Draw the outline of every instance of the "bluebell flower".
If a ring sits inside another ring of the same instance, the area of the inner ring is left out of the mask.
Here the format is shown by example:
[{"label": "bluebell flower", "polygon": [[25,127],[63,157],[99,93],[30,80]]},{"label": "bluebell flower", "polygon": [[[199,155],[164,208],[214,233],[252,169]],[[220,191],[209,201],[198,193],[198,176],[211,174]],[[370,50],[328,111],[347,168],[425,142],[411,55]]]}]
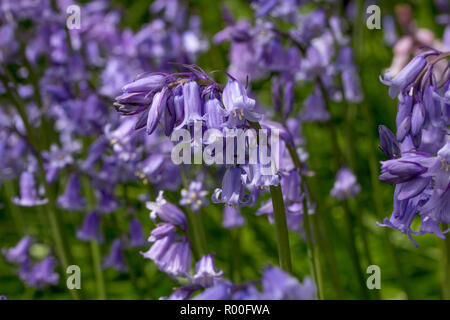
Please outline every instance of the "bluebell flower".
[{"label": "bluebell flower", "polygon": [[263,292],[262,293],[263,299],[272,300],[314,300],[316,289],[314,284],[310,278],[305,278],[303,283],[301,283],[294,277],[276,267],[270,266],[264,272],[262,279]]},{"label": "bluebell flower", "polygon": [[359,193],[361,188],[357,181],[355,176],[350,169],[346,168],[341,168],[338,172],[336,178],[333,188],[331,191],[331,195],[339,200],[343,200],[355,196]]},{"label": "bluebell flower", "polygon": [[194,276],[190,277],[191,284],[197,284],[205,288],[211,287],[218,281],[222,279],[223,271],[217,271],[214,263],[214,259],[215,255],[210,253],[209,255],[205,255],[196,263],[195,272]]},{"label": "bluebell flower", "polygon": [[238,207],[239,206],[248,203],[248,197],[245,193],[245,189],[243,183],[243,176],[242,176],[244,172],[242,168],[238,166],[232,166],[226,169],[222,182],[222,189],[217,188],[214,192],[211,200],[215,203],[225,203],[229,205]]},{"label": "bluebell flower", "polygon": [[260,120],[261,115],[254,111],[255,104],[255,100],[248,97],[245,89],[241,83],[235,80],[229,80],[223,91],[222,99],[228,116],[227,124],[230,128],[238,127],[244,124],[246,120],[254,122]]},{"label": "bluebell flower", "polygon": [[324,100],[320,92],[317,90],[307,98],[304,103],[304,108],[301,113],[300,119],[305,122],[324,122],[330,120],[330,115],[326,109]]},{"label": "bluebell flower", "polygon": [[130,240],[129,243],[131,247],[140,247],[144,245],[145,245],[145,238],[143,234],[143,230],[140,221],[134,218],[130,221],[129,232],[130,236]]},{"label": "bluebell flower", "polygon": [[33,173],[28,171],[23,171],[20,177],[20,198],[15,196],[12,200],[14,204],[21,206],[25,206],[29,207],[34,206],[43,205],[47,203],[48,199],[44,198],[44,199],[39,198],[37,192],[35,183],[35,179]]},{"label": "bluebell flower", "polygon": [[381,82],[389,86],[389,94],[391,98],[394,98],[406,89],[410,85],[413,83],[425,67],[427,63],[424,55],[418,55],[411,60],[396,76],[392,76],[389,71],[385,73],[385,78],[383,79],[380,77]]},{"label": "bluebell flower", "polygon": [[390,219],[386,218],[384,219],[383,224],[377,222],[377,225],[391,228],[396,229],[401,232],[409,236],[414,245],[417,246],[417,242],[413,239],[412,234],[418,234],[411,229],[411,225],[416,215],[418,208],[418,199],[413,198],[415,199],[398,200],[398,195],[400,187],[397,185],[395,189],[394,198],[394,207],[393,212]]},{"label": "bluebell flower", "polygon": [[221,282],[212,287],[208,288],[201,293],[194,297],[194,300],[229,300],[230,298],[231,293],[232,285],[226,282]]},{"label": "bluebell flower", "polygon": [[98,203],[95,209],[97,211],[100,213],[109,213],[115,211],[119,206],[116,198],[113,192],[113,190],[109,190],[109,187],[105,188],[96,189],[95,192],[98,202]]},{"label": "bluebell flower", "polygon": [[69,178],[65,192],[58,199],[58,203],[60,207],[66,210],[74,211],[81,210],[85,207],[86,203],[84,198],[82,196],[81,191],[81,187],[79,178],[77,174],[72,174]]},{"label": "bluebell flower", "polygon": [[394,135],[386,126],[380,124],[379,128],[380,143],[379,147],[390,159],[395,158],[401,157],[401,153],[400,146]]},{"label": "bluebell flower", "polygon": [[28,236],[25,236],[19,241],[15,247],[8,249],[4,248],[3,247],[2,252],[8,262],[19,264],[23,263],[29,259],[29,250],[32,244],[32,238]]},{"label": "bluebell flower", "polygon": [[47,285],[57,285],[59,278],[59,274],[55,272],[56,259],[52,255],[38,262],[27,272],[24,280],[28,285],[36,288],[41,289]]},{"label": "bluebell flower", "polygon": [[185,216],[183,212],[174,205],[164,199],[163,192],[164,191],[160,191],[158,196],[155,202],[147,202],[146,206],[150,211],[150,215],[151,219],[155,221],[157,217],[163,221],[175,225],[179,226],[183,230],[187,230],[187,221]]},{"label": "bluebell flower", "polygon": [[111,267],[116,270],[124,273],[128,272],[128,268],[126,264],[121,241],[119,238],[116,238],[111,245],[110,254],[109,256],[105,258],[103,266],[103,268],[106,268]]},{"label": "bluebell flower", "polygon": [[236,228],[243,226],[245,224],[245,220],[241,214],[240,209],[229,206],[225,206],[223,213],[222,226],[227,229]]},{"label": "bluebell flower", "polygon": [[100,215],[94,211],[86,214],[83,224],[82,228],[77,230],[76,234],[78,239],[85,241],[95,241],[99,243],[103,243],[103,236],[100,229]]},{"label": "bluebell flower", "polygon": [[160,270],[172,276],[185,276],[189,273],[191,266],[191,254],[190,245],[187,239],[180,239],[179,241],[175,241],[173,232],[165,237],[159,239],[155,239],[153,244],[149,251],[143,254],[143,256],[152,260],[153,260]]},{"label": "bluebell flower", "polygon": [[201,181],[192,181],[189,185],[188,190],[184,189],[181,190],[181,194],[180,205],[184,206],[188,205],[194,212],[199,210],[202,207],[208,205],[209,201],[205,198],[208,192],[206,190],[202,190],[203,187]]}]

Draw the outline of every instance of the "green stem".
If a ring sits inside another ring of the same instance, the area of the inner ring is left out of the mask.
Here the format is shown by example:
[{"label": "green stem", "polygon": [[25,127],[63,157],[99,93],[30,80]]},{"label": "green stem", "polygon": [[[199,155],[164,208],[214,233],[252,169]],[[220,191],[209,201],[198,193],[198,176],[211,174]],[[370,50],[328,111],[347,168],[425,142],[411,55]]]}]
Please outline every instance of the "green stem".
[{"label": "green stem", "polygon": [[[446,239],[441,240],[442,244],[442,291],[443,299],[448,300],[450,300],[450,236],[447,235]],[[444,225],[444,229],[445,229],[449,226]]]},{"label": "green stem", "polygon": [[[189,226],[188,229],[188,236],[190,240],[194,256],[198,261],[207,251],[206,238],[204,229],[199,212],[198,213],[192,212],[188,206],[184,207],[184,208],[188,221]],[[183,183],[183,187],[187,190],[189,186],[189,183],[187,178],[186,171],[181,163],[180,168]]]},{"label": "green stem", "polygon": [[279,259],[280,267],[284,270],[290,273],[292,272],[291,258],[290,253],[289,237],[286,218],[284,201],[282,195],[281,184],[276,186],[270,186],[270,191],[271,195],[274,214],[277,242],[278,247]]},{"label": "green stem", "polygon": [[90,241],[91,254],[92,254],[93,259],[97,291],[98,295],[98,299],[102,300],[106,300],[106,295],[105,284],[102,265],[101,258],[100,245],[96,242],[94,241]]},{"label": "green stem", "polygon": [[[92,258],[96,284],[98,299],[102,300],[106,300],[106,290],[105,285],[104,272],[102,266],[102,260],[101,249],[100,244],[95,241],[90,241],[90,250]],[[83,176],[81,181],[83,190],[85,195],[87,199],[88,210],[93,206],[94,202],[94,196],[90,187],[89,186],[89,182],[88,177]]]},{"label": "green stem", "polygon": [[229,259],[232,267],[231,269],[231,273],[233,277],[234,282],[238,283],[244,279],[241,264],[242,260],[241,241],[241,228],[234,228],[230,230],[229,229],[231,238],[230,244],[231,246],[230,251],[230,255]]},{"label": "green stem", "polygon": [[352,218],[350,214],[350,210],[348,208],[348,204],[346,199],[343,203],[344,203],[344,217],[348,239],[350,255],[352,262],[354,268],[356,273],[359,286],[362,295],[365,299],[369,299],[368,291],[367,290],[364,275],[363,275],[360,263],[360,259],[356,245],[355,238],[356,238]]},{"label": "green stem", "polygon": [[13,204],[11,200],[14,195],[15,195],[14,188],[11,181],[5,181],[4,184],[4,189],[5,195],[8,200],[7,202],[18,232],[20,233],[18,234],[24,235],[26,232],[23,216],[21,211]]},{"label": "green stem", "polygon": [[[320,230],[320,226],[323,225],[321,218],[321,212],[320,203],[317,202],[314,196],[314,191],[310,185],[308,177],[304,176],[302,173],[304,168],[293,145],[287,144],[287,148],[289,152],[294,164],[298,170],[299,176],[306,186],[307,192],[306,192],[310,203],[316,203],[316,211],[312,220],[312,226],[314,234],[318,243],[318,246],[309,246],[307,241],[307,251],[315,250],[315,252],[308,253],[308,256],[312,256],[310,263],[311,270],[317,275],[313,278],[318,288],[318,297],[322,299],[324,298],[324,293],[322,283],[322,270],[320,260],[320,256],[319,247],[326,260],[331,277],[331,281],[337,297],[342,299],[343,295],[343,292],[336,266],[337,266],[334,251],[330,249],[330,245],[327,231],[323,232]],[[305,213],[307,213],[307,203],[305,197],[303,204]],[[304,225],[308,225],[309,216],[307,216]],[[307,240],[312,238],[307,236]]]},{"label": "green stem", "polygon": [[312,275],[317,287],[317,295],[318,299],[323,299],[322,279],[321,275],[318,275],[322,273],[317,271],[318,256],[315,251],[315,247],[311,233],[311,226],[306,199],[306,196],[302,202],[303,208],[304,228],[306,235],[307,250],[307,254],[310,266],[311,272],[312,270]]}]

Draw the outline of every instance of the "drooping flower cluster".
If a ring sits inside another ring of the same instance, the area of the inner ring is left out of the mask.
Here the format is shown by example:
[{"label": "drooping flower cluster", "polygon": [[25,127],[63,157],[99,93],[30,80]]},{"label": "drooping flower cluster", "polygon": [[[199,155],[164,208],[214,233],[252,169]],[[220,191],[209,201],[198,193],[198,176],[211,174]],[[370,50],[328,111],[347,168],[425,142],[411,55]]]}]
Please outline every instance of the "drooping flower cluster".
[{"label": "drooping flower cluster", "polygon": [[[394,203],[394,210],[390,219],[385,219],[383,226],[394,228],[410,236],[413,242],[412,234],[434,233],[441,238],[445,237],[439,224],[450,222],[450,175],[449,170],[450,138],[449,134],[450,114],[450,80],[448,70],[439,67],[450,55],[436,50],[429,50],[418,55],[396,75],[392,76],[388,73],[382,83],[389,85],[389,93],[392,98],[398,96],[397,131],[395,136],[387,127],[380,126],[380,149],[391,159],[382,162],[380,180],[390,183],[395,184]],[[421,218],[421,226],[419,231],[413,231],[410,226],[417,215]]]},{"label": "drooping flower cluster", "polygon": [[160,270],[165,272],[170,275],[176,277],[187,277],[191,267],[192,255],[188,238],[186,234],[188,226],[186,217],[182,211],[163,197],[163,193],[161,190],[155,202],[147,202],[146,206],[150,211],[150,218],[158,225],[152,231],[148,241],[154,243],[147,252],[142,253],[144,257],[153,260]]},{"label": "drooping flower cluster", "polygon": [[34,241],[31,237],[27,236],[21,239],[15,247],[8,249],[2,249],[2,253],[7,261],[15,264],[19,267],[18,272],[20,279],[30,286],[40,290],[49,285],[57,285],[59,278],[59,274],[54,271],[57,261],[52,255],[51,253],[47,254],[36,262],[31,255],[30,250]]}]

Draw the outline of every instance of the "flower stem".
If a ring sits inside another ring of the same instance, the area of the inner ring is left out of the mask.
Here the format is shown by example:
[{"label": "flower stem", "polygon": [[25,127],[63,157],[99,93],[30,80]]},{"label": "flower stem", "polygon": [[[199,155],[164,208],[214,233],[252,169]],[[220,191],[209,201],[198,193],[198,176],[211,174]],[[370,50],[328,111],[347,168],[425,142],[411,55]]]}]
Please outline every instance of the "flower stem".
[{"label": "flower stem", "polygon": [[350,256],[356,273],[359,286],[362,295],[365,299],[369,299],[368,291],[365,285],[364,275],[363,275],[360,263],[360,259],[357,248],[355,240],[356,236],[354,230],[354,226],[348,205],[347,199],[343,202],[344,206],[344,218],[347,232],[349,248]]},{"label": "flower stem", "polygon": [[[184,209],[188,220],[189,225],[188,230],[189,239],[193,250],[194,257],[198,260],[207,252],[206,239],[204,230],[200,215],[200,212],[196,213],[191,210],[187,205]],[[187,178],[186,171],[181,163],[180,168],[184,189],[188,189],[189,183]]]},{"label": "flower stem", "polygon": [[[310,222],[306,198],[302,201],[303,208],[304,228],[306,235],[307,249],[307,253],[311,271],[312,271],[312,275],[316,285],[317,289],[317,295],[318,299],[323,299],[323,295],[322,280],[321,272],[318,268],[319,260],[318,254],[316,254],[316,247],[313,241],[313,237],[311,233],[311,229],[312,225]],[[313,228],[313,230],[317,228]]]},{"label": "flower stem", "polygon": [[[444,242],[442,244],[442,291],[443,299],[448,300],[450,300],[450,236],[447,235],[446,239],[444,239],[440,242]],[[444,229],[448,229],[446,225],[444,225]]]},{"label": "flower stem", "polygon": [[[299,158],[294,146],[290,144],[286,144],[288,150],[294,164],[298,170],[301,181],[304,181],[304,186],[307,190],[308,201],[311,203],[315,203],[316,207],[315,213],[312,219],[312,223],[313,231],[319,246],[314,246],[316,253],[314,254],[315,266],[317,277],[315,280],[318,287],[318,296],[323,299],[322,276],[322,270],[320,262],[320,253],[318,247],[320,248],[327,263],[330,274],[333,287],[337,298],[343,298],[343,291],[338,272],[336,260],[334,252],[331,248],[330,240],[329,240],[327,231],[320,230],[321,225],[325,228],[321,214],[322,213],[320,204],[314,196],[314,191],[310,184],[309,178],[302,173],[305,170],[302,163]],[[307,212],[306,208],[303,212]],[[307,225],[306,220],[304,225]],[[305,218],[308,220],[309,216]]]},{"label": "flower stem", "polygon": [[96,242],[91,240],[90,244],[92,257],[93,257],[94,267],[96,282],[98,297],[98,299],[102,300],[106,300],[106,295],[105,284],[102,266],[101,259],[100,245]]},{"label": "flower stem", "polygon": [[292,272],[291,258],[290,253],[289,237],[286,218],[284,201],[282,195],[281,184],[276,186],[270,186],[270,191],[271,195],[275,221],[276,232],[278,249],[280,266],[282,269],[290,273]]},{"label": "flower stem", "polygon": [[[93,262],[93,267],[95,276],[97,291],[98,299],[102,300],[106,300],[106,292],[105,285],[104,274],[102,266],[102,262],[101,249],[100,244],[95,241],[90,241],[90,249]],[[88,210],[93,206],[94,200],[92,191],[89,187],[89,182],[88,177],[82,177],[82,187],[84,191],[86,198],[87,198]]]}]

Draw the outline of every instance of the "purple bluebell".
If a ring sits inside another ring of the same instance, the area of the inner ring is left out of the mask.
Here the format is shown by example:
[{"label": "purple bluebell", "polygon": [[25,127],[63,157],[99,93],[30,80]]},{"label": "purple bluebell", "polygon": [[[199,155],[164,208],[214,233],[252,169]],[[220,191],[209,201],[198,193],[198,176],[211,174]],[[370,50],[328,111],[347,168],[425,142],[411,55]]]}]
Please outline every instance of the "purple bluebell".
[{"label": "purple bluebell", "polygon": [[208,192],[205,190],[203,190],[203,184],[199,181],[192,181],[189,185],[189,189],[181,189],[181,198],[179,204],[183,206],[189,206],[194,212],[199,210],[202,207],[208,205],[209,201],[205,198]]},{"label": "purple bluebell", "polygon": [[156,241],[147,253],[142,254],[147,258],[152,259],[158,267],[161,270],[172,276],[185,276],[189,273],[191,266],[191,254],[190,245],[186,238],[179,241],[172,241],[172,234],[166,237]]},{"label": "purple bluebell", "polygon": [[343,200],[355,196],[359,193],[361,188],[357,181],[356,177],[353,173],[349,168],[341,168],[338,172],[336,178],[333,188],[331,191],[331,195],[339,200]]},{"label": "purple bluebell", "polygon": [[361,87],[360,80],[357,68],[354,63],[353,58],[353,52],[350,46],[346,46],[341,49],[337,60],[338,64],[338,68],[340,69],[343,88],[344,90],[344,95],[347,101],[354,103],[358,103],[362,101],[363,95]]},{"label": "purple bluebell", "polygon": [[431,157],[427,154],[416,152],[407,152],[403,153],[402,157],[397,159],[393,159],[381,162],[382,166],[381,173],[379,179],[386,182],[395,184],[410,181],[415,178],[428,171],[424,163],[429,161]]},{"label": "purple bluebell", "polygon": [[151,219],[155,221],[157,217],[163,221],[178,226],[183,230],[187,230],[187,222],[186,217],[182,211],[174,205],[166,200],[165,200],[163,195],[163,191],[160,191],[158,196],[155,202],[147,202],[146,206],[150,211],[150,215]]},{"label": "purple bluebell", "polygon": [[385,78],[383,79],[380,78],[381,82],[389,86],[389,94],[391,98],[395,98],[398,94],[404,91],[407,87],[413,83],[425,67],[427,63],[424,55],[418,55],[411,60],[399,73],[394,76],[391,75],[389,71],[385,74]]},{"label": "purple bluebell", "polygon": [[222,182],[222,188],[217,188],[214,192],[211,200],[215,203],[225,203],[229,205],[238,207],[239,206],[247,203],[248,197],[245,193],[245,189],[243,183],[243,176],[244,172],[243,169],[238,166],[232,166],[226,169]]},{"label": "purple bluebell", "polygon": [[66,210],[73,211],[81,210],[86,206],[86,202],[81,193],[81,187],[79,178],[77,174],[72,174],[69,178],[65,192],[58,198],[58,205],[62,208]]},{"label": "purple bluebell", "polygon": [[211,287],[216,283],[222,279],[223,271],[217,271],[214,263],[214,259],[215,255],[213,254],[203,256],[196,264],[194,276],[190,277],[191,283],[193,284],[197,284],[205,288]]},{"label": "purple bluebell", "polygon": [[29,250],[32,244],[32,238],[29,236],[25,236],[19,241],[15,247],[8,249],[4,248],[2,249],[2,253],[5,257],[7,261],[12,263],[21,264],[28,260],[29,258]]},{"label": "purple bluebell", "polygon": [[34,174],[29,171],[23,171],[20,177],[20,198],[15,196],[12,200],[14,204],[21,206],[26,206],[28,207],[42,205],[46,204],[49,201],[46,198],[42,199],[38,196],[36,188]]},{"label": "purple bluebell", "polygon": [[263,292],[262,293],[263,299],[272,300],[314,300],[316,289],[314,284],[310,278],[305,278],[303,283],[301,283],[294,277],[276,267],[270,266],[264,272],[262,279]]},{"label": "purple bluebell", "polygon": [[166,107],[167,97],[167,89],[163,87],[162,91],[156,93],[152,99],[152,103],[148,112],[147,122],[146,129],[147,134],[149,135],[153,133],[157,127],[157,125],[163,113],[164,108]]},{"label": "purple bluebell", "polygon": [[105,258],[103,266],[105,268],[111,267],[118,271],[123,272],[128,272],[128,268],[126,264],[121,241],[119,238],[116,238],[111,245],[110,254],[109,256]]},{"label": "purple bluebell", "polygon": [[380,143],[379,147],[390,159],[397,158],[401,156],[401,152],[399,144],[394,135],[386,126],[382,125],[381,125],[377,128],[379,129]]},{"label": "purple bluebell", "polygon": [[82,228],[77,230],[76,234],[78,239],[85,241],[95,241],[99,243],[103,243],[103,236],[100,229],[101,216],[96,212],[94,211],[86,214],[83,224]]},{"label": "purple bluebell", "polygon": [[55,272],[56,259],[52,255],[40,261],[33,265],[25,277],[25,281],[28,285],[36,288],[41,289],[48,285],[57,285],[59,278],[59,274]]},{"label": "purple bluebell", "polygon": [[194,297],[194,300],[229,300],[230,298],[231,293],[232,285],[226,282],[221,282],[212,287],[208,288],[201,293]]},{"label": "purple bluebell", "polygon": [[258,121],[261,117],[261,115],[254,111],[255,104],[255,100],[248,97],[245,89],[242,84],[235,80],[229,80],[223,91],[222,99],[228,116],[227,125],[233,128],[244,124],[245,120],[252,121]]},{"label": "purple bluebell", "polygon": [[182,85],[182,92],[184,103],[184,121],[183,121],[185,125],[191,125],[193,122],[202,120],[202,103],[198,84],[194,81],[190,81]]},{"label": "purple bluebell", "polygon": [[225,206],[223,213],[222,226],[227,229],[237,228],[242,226],[245,224],[245,220],[241,214],[239,209],[238,208],[234,208],[230,206]]},{"label": "purple bluebell", "polygon": [[321,122],[330,120],[330,115],[326,109],[324,100],[320,92],[317,90],[307,98],[304,103],[304,108],[301,112],[300,119],[305,122]]},{"label": "purple bluebell", "polygon": [[382,224],[377,222],[377,225],[399,230],[401,232],[409,236],[414,245],[417,246],[417,242],[412,238],[412,235],[417,233],[411,230],[411,225],[416,215],[417,209],[418,201],[414,199],[398,200],[399,186],[396,186],[394,196],[394,206],[392,215],[390,219],[385,218]]},{"label": "purple bluebell", "polygon": [[142,226],[140,222],[140,221],[135,218],[130,221],[129,229],[130,239],[129,243],[131,247],[140,247],[146,244],[145,238],[143,232]]},{"label": "purple bluebell", "polygon": [[106,188],[101,188],[96,190],[95,192],[98,202],[98,203],[95,209],[97,211],[100,213],[110,213],[116,210],[119,206],[116,198],[113,192],[113,190],[109,190],[109,186]]},{"label": "purple bluebell", "polygon": [[205,113],[204,118],[206,126],[210,129],[221,129],[223,125],[224,121],[225,111],[221,105],[219,100],[215,98],[206,101],[205,106]]},{"label": "purple bluebell", "polygon": [[90,147],[89,146],[87,159],[83,161],[81,165],[81,169],[86,171],[90,171],[101,158],[106,151],[109,145],[109,143],[105,137],[103,136],[99,137]]}]

